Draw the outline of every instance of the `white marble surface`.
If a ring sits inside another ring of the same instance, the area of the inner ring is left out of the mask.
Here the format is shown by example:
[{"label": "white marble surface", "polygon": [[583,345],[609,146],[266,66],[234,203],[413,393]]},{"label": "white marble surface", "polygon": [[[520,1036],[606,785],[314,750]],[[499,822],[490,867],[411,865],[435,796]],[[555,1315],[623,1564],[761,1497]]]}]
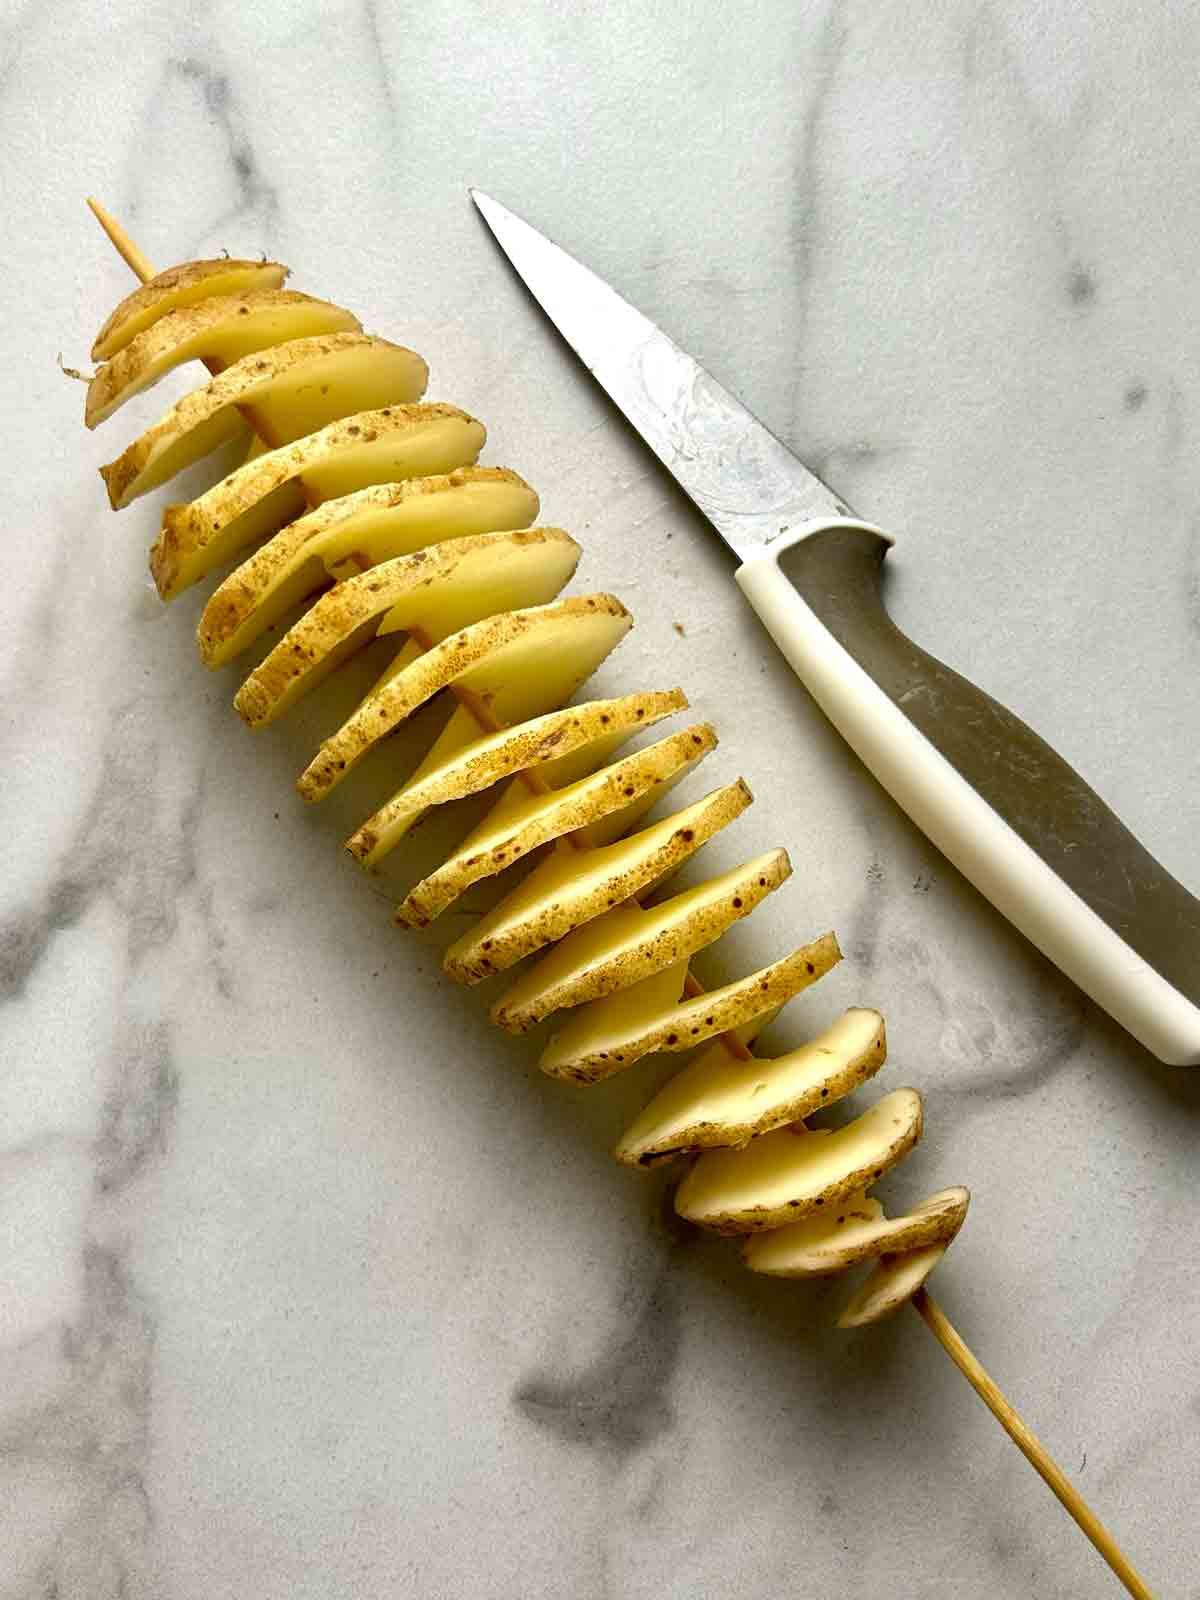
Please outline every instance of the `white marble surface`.
[{"label": "white marble surface", "polygon": [[862,510],[896,531],[889,599],[899,623],[1014,707],[1071,757],[1180,878],[1200,887],[1196,675],[1200,662],[1200,101],[1200,14],[1178,0],[706,5],[192,4],[8,2],[0,12],[0,160],[8,224],[0,268],[11,353],[3,395],[8,533],[3,615],[0,1156],[0,1596],[74,1600],[346,1597],[897,1596],[1087,1600],[1119,1589],[911,1315],[856,1336],[830,1328],[844,1291],[754,1282],[724,1248],[661,1223],[662,1182],[623,1173],[605,1153],[654,1072],[585,1096],[549,1082],[437,969],[440,938],[403,937],[336,845],[352,810],[307,814],[290,790],[317,714],[253,743],[228,707],[234,681],[196,663],[191,596],[163,615],[143,576],[155,503],[110,516],[94,469],[163,406],[162,391],[91,437],[55,355],[77,364],[128,278],[81,205],[93,191],[160,261],[262,249],[431,360],[432,390],[489,422],[488,460],[521,470],[588,550],[582,580],[623,594],[640,625],[599,681],[628,688],[680,682],[725,735],[713,768],[751,780],[759,802],[713,862],[787,843],[796,879],[721,949],[740,969],[835,925],[850,958],[778,1025],[797,1040],[856,998],[886,1010],[893,1050],[885,1082],[926,1090],[927,1138],[885,1192],[899,1198],[964,1181],[976,1197],[966,1229],[935,1281],[940,1299],[1164,1597],[1200,1597],[1197,1194],[1200,1075],[1159,1068],[1028,949],[925,845],[824,726],[728,582],[729,563],[505,272],[464,192],[481,183],[581,253],[701,356]]}]

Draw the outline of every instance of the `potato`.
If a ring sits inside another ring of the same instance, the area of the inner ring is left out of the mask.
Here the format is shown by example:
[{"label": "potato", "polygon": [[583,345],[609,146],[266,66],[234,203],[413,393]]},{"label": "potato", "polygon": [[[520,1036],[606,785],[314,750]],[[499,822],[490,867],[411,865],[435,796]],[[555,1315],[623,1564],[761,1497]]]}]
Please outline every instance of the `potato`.
[{"label": "potato", "polygon": [[778,849],[751,860],[648,910],[629,902],[607,911],[574,930],[513,985],[491,1010],[492,1020],[510,1032],[525,1032],[559,1008],[579,1005],[627,987],[710,944],[786,880],[792,870],[786,852]]},{"label": "potato", "polygon": [[757,1136],[798,1119],[840,1098],[879,1071],[887,1055],[883,1017],[876,1011],[853,1007],[814,1040],[778,1058],[735,1061],[719,1046],[703,1054],[666,1084],[625,1135],[616,1152],[618,1160],[638,1165],[648,1158],[723,1146],[742,1146]]},{"label": "potato", "polygon": [[[680,1003],[688,964],[683,963],[678,985],[670,993],[637,986],[592,1002],[572,1017],[550,1040],[538,1063],[547,1074],[584,1084],[598,1081],[626,1068],[651,1052],[687,1050],[718,1034],[735,1034],[744,1042],[765,1027],[781,1006],[820,977],[842,958],[832,933],[749,976]],[[614,1154],[626,1164],[648,1165],[660,1157],[639,1147],[636,1136],[640,1123],[634,1123]],[[724,1040],[712,1048],[723,1059],[732,1060]],[[662,1150],[662,1159],[676,1152]]]},{"label": "potato", "polygon": [[413,889],[395,914],[398,924],[425,927],[472,884],[501,871],[539,847],[615,814],[624,819],[639,801],[651,806],[717,744],[711,725],[703,724],[681,731],[598,772],[592,773],[561,790],[535,795],[519,779],[452,856]]},{"label": "potato", "polygon": [[777,1227],[860,1192],[903,1158],[918,1140],[922,1130],[922,1102],[916,1090],[901,1087],[882,1098],[862,1116],[836,1132],[799,1130],[786,1127],[763,1135],[742,1148],[710,1150],[700,1156],[676,1195],[676,1209],[684,1218],[720,1232],[749,1232]]},{"label": "potato", "polygon": [[907,1254],[886,1256],[881,1259],[839,1317],[837,1327],[846,1329],[868,1325],[885,1319],[910,1300],[927,1280],[946,1252],[947,1244],[933,1244]]},{"label": "potato", "polygon": [[933,1244],[949,1244],[963,1223],[971,1197],[966,1189],[957,1186],[929,1196],[908,1214],[889,1220],[878,1201],[863,1194],[851,1195],[837,1205],[780,1228],[751,1236],[743,1248],[744,1263],[754,1271],[782,1277],[804,1277],[834,1274],[869,1258],[912,1251]]},{"label": "potato", "polygon": [[84,423],[90,430],[111,416],[120,406],[187,360],[211,360],[227,366],[250,353],[296,338],[348,330],[361,331],[358,319],[341,308],[298,292],[279,289],[205,299],[169,312],[147,325],[95,373],[87,388]]},{"label": "potato", "polygon": [[554,604],[503,613],[456,632],[394,675],[386,674],[351,717],[326,741],[296,783],[305,800],[316,803],[326,796],[380,739],[440,690],[452,687],[473,697],[500,726],[516,724],[562,704],[599,665],[630,628],[632,620],[623,605],[611,595],[601,594],[558,600]]},{"label": "potato", "polygon": [[519,1033],[570,1007],[540,1055],[544,1072],[580,1083],[597,1082],[651,1053],[708,1046],[655,1097],[616,1145],[617,1160],[635,1167],[700,1152],[675,1197],[680,1214],[717,1231],[748,1233],[746,1265],[773,1276],[816,1276],[875,1258],[877,1265],[841,1317],[844,1327],[882,1318],[914,1293],[960,1228],[970,1198],[964,1189],[945,1190],[891,1220],[867,1191],[921,1137],[922,1107],[915,1090],[896,1090],[843,1129],[810,1131],[798,1119],[854,1089],[882,1066],[886,1045],[880,1014],[854,1007],[813,1041],[774,1059],[751,1058],[744,1048],[787,1002],[842,959],[832,933],[745,977],[705,994],[689,976],[689,960],[789,877],[787,853],[776,850],[648,907],[639,904],[752,801],[740,778],[652,824],[641,820],[717,743],[703,722],[607,764],[632,734],[687,704],[681,690],[565,704],[627,632],[633,619],[611,594],[560,599],[580,552],[562,529],[536,527],[538,496],[516,473],[473,465],[486,437],[481,423],[448,405],[420,405],[428,371],[414,353],[365,334],[351,312],[281,288],[287,271],[276,262],[204,261],[169,269],[125,299],[99,333],[85,416],[90,428],[184,360],[203,359],[215,374],[101,470],[115,510],[254,428],[242,465],[193,503],[168,507],[150,565],[165,600],[234,556],[244,558],[207,603],[197,634],[208,667],[230,661],[302,602],[314,601],[241,686],[235,704],[252,727],[272,722],[366,641],[392,632],[406,637],[351,717],[326,741],[297,781],[305,800],[320,800],[377,742],[444,689],[455,706],[415,773],[346,843],[363,865],[373,868],[430,808],[498,786],[492,808],[444,862],[413,887],[395,913],[398,924],[423,927],[474,884],[542,851],[537,867],[445,952],[448,972],[471,983],[543,951],[491,1008],[494,1022]]},{"label": "potato", "polygon": [[[244,356],[202,388],[187,394],[111,463],[100,468],[113,509],[122,509],[249,428],[241,407],[250,407],[277,443],[288,443],[329,423],[364,410],[420,400],[427,380],[426,364],[411,351],[361,333],[345,332],[298,339]],[[255,434],[255,457],[268,448]]]},{"label": "potato", "polygon": [[322,597],[287,633],[240,688],[234,704],[250,727],[271,723],[381,628],[381,621],[411,629],[419,624],[426,638],[438,640],[504,608],[539,605],[552,599],[572,576],[580,555],[579,547],[559,528],[485,534],[461,539],[386,562],[340,584]]},{"label": "potato", "polygon": [[327,584],[330,576],[347,577],[380,563],[460,536],[528,527],[539,513],[538,496],[522,478],[507,469],[466,466],[453,472],[373,486],[327,502],[288,525],[242,563],[210,597],[197,632],[202,659],[213,668],[239,654],[305,596]]},{"label": "potato", "polygon": [[[562,772],[599,763],[616,746],[638,730],[687,705],[681,691],[674,690],[589,702],[555,711],[481,737],[469,707],[460,706],[423,762],[404,786],[346,844],[366,868],[372,868],[397,844],[430,807],[476,793],[519,772],[535,774],[539,788]],[[492,871],[500,871],[512,860],[502,848],[492,853]],[[529,796],[532,790],[522,777],[514,779],[513,792]]]},{"label": "potato", "polygon": [[225,258],[187,262],[160,272],[126,296],[110,315],[94,341],[91,352],[93,361],[107,361],[126,345],[138,334],[168,313],[210,297],[242,296],[264,290],[281,288],[290,270],[277,262],[240,260]]},{"label": "potato", "polygon": [[305,438],[257,456],[192,503],[167,506],[162,531],[151,553],[151,570],[161,597],[168,601],[247,546],[272,533],[301,509],[305,492],[317,500],[333,499],[372,484],[450,472],[474,461],[486,438],[484,427],[458,408],[442,405],[390,406],[333,422]]}]

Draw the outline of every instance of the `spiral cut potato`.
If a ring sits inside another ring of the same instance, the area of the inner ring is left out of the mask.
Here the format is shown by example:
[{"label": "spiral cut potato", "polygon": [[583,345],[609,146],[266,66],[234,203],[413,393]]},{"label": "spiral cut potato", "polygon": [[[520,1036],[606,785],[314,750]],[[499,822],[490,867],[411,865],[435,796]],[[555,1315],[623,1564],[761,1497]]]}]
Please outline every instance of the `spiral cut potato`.
[{"label": "spiral cut potato", "polygon": [[564,530],[536,525],[538,496],[514,471],[478,466],[484,426],[455,406],[422,402],[428,372],[419,355],[365,332],[344,308],[283,288],[288,271],[277,263],[227,260],[189,262],[152,277],[116,308],[96,339],[85,421],[92,428],[181,362],[200,358],[214,375],[100,470],[117,510],[233,439],[245,439],[244,463],[191,503],[168,506],[149,564],[164,601],[236,560],[207,603],[197,632],[202,659],[213,668],[229,663],[303,604],[308,606],[242,684],[234,704],[252,729],[271,724],[368,641],[395,634],[397,654],[352,714],[314,753],[297,782],[305,801],[320,802],[403,721],[439,694],[453,706],[440,734],[409,780],[346,841],[359,863],[374,868],[432,807],[495,788],[493,807],[443,863],[410,890],[395,913],[399,925],[426,927],[474,885],[528,858],[529,872],[447,949],[445,970],[467,985],[527,963],[491,1007],[493,1021],[518,1034],[558,1017],[539,1062],[546,1073],[584,1085],[607,1078],[652,1053],[702,1050],[658,1093],[618,1143],[616,1159],[634,1168],[694,1156],[675,1198],[680,1215],[704,1227],[745,1237],[744,1260],[752,1270],[782,1276],[817,1276],[875,1262],[840,1324],[874,1322],[917,1291],[963,1223],[969,1194],[948,1188],[893,1220],[867,1192],[922,1136],[922,1101],[915,1089],[897,1088],[836,1132],[803,1121],[871,1079],[886,1059],[885,1022],[875,1010],[852,1008],[817,1038],[772,1060],[753,1056],[748,1045],[783,1005],[841,960],[830,933],[758,971],[706,994],[689,972],[689,961],[783,884],[792,870],[785,850],[771,850],[678,893],[664,887],[674,873],[753,802],[740,777],[655,821],[647,816],[718,744],[711,725],[696,722],[629,751],[629,740],[688,706],[679,688],[592,701],[574,697],[633,625],[623,604],[607,592],[564,596],[581,552]]}]

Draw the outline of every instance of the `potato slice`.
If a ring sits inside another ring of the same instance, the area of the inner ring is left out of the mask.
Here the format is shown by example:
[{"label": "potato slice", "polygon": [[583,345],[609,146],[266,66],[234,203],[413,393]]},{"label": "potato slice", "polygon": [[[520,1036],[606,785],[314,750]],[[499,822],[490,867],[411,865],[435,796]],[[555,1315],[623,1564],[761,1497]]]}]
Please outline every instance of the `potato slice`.
[{"label": "potato slice", "polygon": [[[681,781],[716,743],[715,731],[708,724],[692,726],[677,736],[690,746],[689,760],[669,774],[640,788],[634,785],[634,796],[613,796],[611,807],[596,809],[591,818],[573,831],[572,843],[588,849],[601,848],[624,835]],[[556,762],[547,763],[541,775],[548,789],[563,789],[586,777],[598,776],[610,754],[630,736],[625,733],[619,738],[588,745]],[[534,796],[519,776],[509,785],[480,825],[480,830],[504,829],[544,796]]]},{"label": "potato slice", "polygon": [[[625,698],[636,706],[633,722],[617,719],[597,729],[595,737],[574,746],[562,745],[565,753],[541,764],[538,777],[549,789],[561,790],[601,769],[613,754],[644,726],[648,727],[670,712],[687,708],[688,700],[683,690],[677,687],[668,691],[643,692]],[[531,789],[518,775],[501,791],[501,796],[481,825],[531,797]],[[625,704],[625,700],[615,700],[610,703],[616,707]],[[650,706],[667,708],[652,714]],[[644,702],[646,709],[644,722],[641,707]]]},{"label": "potato slice", "polygon": [[502,870],[530,852],[615,811],[626,812],[631,800],[650,796],[651,803],[717,745],[712,725],[702,724],[681,731],[563,789],[536,795],[519,782],[436,871],[416,885],[395,913],[398,925],[426,926],[471,885]]},{"label": "potato slice", "polygon": [[636,1165],[649,1158],[727,1146],[740,1147],[756,1136],[800,1119],[824,1105],[831,1104],[874,1075],[886,1060],[885,1022],[877,1011],[853,1007],[814,1040],[776,1059],[730,1060],[727,1052],[719,1046],[702,1054],[673,1078],[646,1107],[617,1148],[617,1160]]},{"label": "potato slice", "polygon": [[284,528],[245,561],[215,590],[202,615],[197,634],[202,658],[209,667],[220,666],[244,650],[302,599],[328,582],[329,576],[346,577],[390,559],[457,537],[530,526],[540,508],[536,492],[515,473],[503,468],[466,466],[451,473],[373,486],[324,504]]},{"label": "potato slice", "polygon": [[305,799],[314,803],[325,797],[379,740],[437,692],[452,685],[476,698],[500,726],[519,723],[564,703],[630,629],[633,620],[623,605],[610,594],[570,598],[485,619],[444,639],[400,673],[377,685],[340,729],[325,742],[296,784]]},{"label": "potato slice", "polygon": [[680,867],[704,843],[732,821],[753,802],[748,786],[740,779],[633,836],[581,855],[567,840],[540,863],[538,867],[478,924],[472,942],[479,955],[471,966],[453,968],[454,975],[469,984],[504,969],[643,891]]},{"label": "potato slice", "polygon": [[547,603],[567,584],[578,563],[580,548],[563,530],[548,528],[486,534],[457,540],[381,564],[331,589],[298,621],[243,684],[233,703],[249,726],[261,727],[277,718],[380,629],[380,619],[402,618],[409,629],[419,623],[430,638],[440,639],[498,611]]},{"label": "potato slice", "polygon": [[[578,1005],[628,987],[713,942],[736,921],[745,916],[791,874],[787,852],[778,849],[751,860],[694,889],[686,891],[648,910],[634,904],[622,904],[575,929],[509,989],[491,1009],[492,1021],[511,1032],[525,1032],[559,1008]],[[602,906],[607,897],[599,887],[596,894]]]},{"label": "potato slice", "polygon": [[131,292],[117,306],[99,332],[90,351],[93,361],[107,361],[137,335],[168,313],[213,296],[239,296],[282,287],[290,269],[277,262],[224,258],[186,262],[162,271]]},{"label": "potato slice", "polygon": [[676,1210],[686,1219],[725,1234],[775,1228],[861,1191],[902,1159],[921,1137],[922,1103],[918,1091],[903,1087],[889,1093],[855,1121],[837,1131],[777,1129],[739,1149],[712,1150],[700,1156],[676,1195]]},{"label": "potato slice", "polygon": [[162,532],[151,553],[150,566],[161,597],[167,601],[247,546],[275,531],[296,509],[297,495],[306,491],[317,500],[334,499],[371,484],[449,472],[473,462],[487,437],[483,425],[451,405],[395,405],[338,420],[302,439],[266,453],[245,464],[193,502],[166,507]]},{"label": "potato slice", "polygon": [[119,407],[184,362],[192,359],[214,360],[228,366],[252,352],[296,338],[361,328],[358,319],[342,308],[298,292],[278,289],[209,298],[169,312],[143,329],[96,372],[88,386],[84,422],[90,430],[112,415]]},{"label": "potato slice", "polygon": [[[611,728],[601,728],[597,735],[572,747],[564,741],[565,754],[539,764],[536,780],[532,785],[521,772],[505,783],[498,799],[478,826],[478,830],[504,829],[512,818],[523,815],[530,805],[543,799],[546,791],[563,789],[600,771],[614,752],[639,730],[637,725],[621,726],[614,719]],[[599,817],[577,830],[578,838],[590,847],[608,843],[633,826],[637,819],[671,789],[690,767],[679,769],[679,773],[645,789],[622,809]],[[662,696],[655,694],[645,699],[670,701],[670,710],[684,709],[688,703],[681,689]],[[704,754],[705,735],[697,725],[686,733],[699,759]],[[452,720],[472,714],[463,706]]]},{"label": "potato slice", "polygon": [[[736,1032],[743,1042],[765,1026],[785,1003],[818,979],[842,958],[835,938],[831,933],[747,977],[680,1003],[683,986],[655,1001],[627,989],[582,1007],[548,1042],[539,1064],[547,1074],[584,1084],[596,1082],[635,1063],[649,1053],[685,1051],[716,1035]],[[669,1149],[655,1155],[630,1142],[639,1124],[635,1123],[615,1154],[624,1162],[647,1165],[678,1152]],[[700,1060],[711,1058],[731,1071],[737,1068],[724,1044],[719,1042]]]},{"label": "potato slice", "polygon": [[239,407],[250,407],[278,443],[287,443],[356,412],[420,400],[427,380],[427,366],[414,352],[366,334],[345,332],[298,339],[249,354],[201,388],[186,395],[114,461],[100,468],[113,509],[121,509],[199,460],[248,427]]},{"label": "potato slice", "polygon": [[482,737],[468,707],[460,707],[424,761],[405,785],[345,845],[366,868],[372,868],[396,845],[430,807],[474,794],[515,773],[537,768],[543,778],[563,762],[563,751],[589,755],[687,705],[682,691],[676,690],[592,702],[567,707]]},{"label": "potato slice", "polygon": [[507,612],[530,609],[551,602],[575,573],[582,550],[562,528],[540,527],[489,533],[451,541],[402,559],[414,568],[415,581],[396,592],[379,625],[379,635],[416,633],[425,645],[439,643],[477,621]]},{"label": "potato slice", "polygon": [[672,874],[706,842],[744,812],[755,797],[740,778],[629,838],[580,855],[566,839],[478,924],[477,961],[455,975],[472,982],[506,970],[543,947]]},{"label": "potato slice", "polygon": [[925,1283],[946,1252],[947,1244],[934,1244],[907,1254],[883,1256],[838,1318],[837,1327],[846,1329],[868,1325],[885,1319],[910,1300]]},{"label": "potato slice", "polygon": [[623,794],[628,782],[622,788],[623,805],[613,804],[610,810],[598,811],[575,832],[572,842],[586,849],[598,851],[624,836],[671,791],[718,742],[715,731],[709,724],[699,724],[682,731],[679,737],[691,741],[690,759],[671,773],[639,790],[635,784],[633,796]]},{"label": "potato slice", "polygon": [[889,1220],[879,1202],[862,1194],[852,1195],[831,1210],[816,1212],[800,1221],[748,1238],[743,1251],[744,1262],[752,1270],[779,1277],[805,1277],[835,1274],[870,1258],[920,1249],[932,1244],[947,1244],[956,1235],[966,1215],[970,1197],[967,1189],[956,1186],[934,1193],[907,1214]]},{"label": "potato slice", "polygon": [[572,1012],[566,1026],[551,1038],[538,1063],[548,1075],[583,1085],[594,1083],[631,1065],[645,1052],[623,1048],[624,1038],[618,1038],[619,1048],[607,1051],[603,1062],[576,1069],[571,1063],[569,1053],[566,1066],[556,1065],[554,1053],[562,1038],[574,1030],[600,1026],[608,1037],[615,1031],[634,1039],[643,1038],[661,1016],[675,1014],[685,993],[691,958],[685,956],[631,985],[591,1001]]}]

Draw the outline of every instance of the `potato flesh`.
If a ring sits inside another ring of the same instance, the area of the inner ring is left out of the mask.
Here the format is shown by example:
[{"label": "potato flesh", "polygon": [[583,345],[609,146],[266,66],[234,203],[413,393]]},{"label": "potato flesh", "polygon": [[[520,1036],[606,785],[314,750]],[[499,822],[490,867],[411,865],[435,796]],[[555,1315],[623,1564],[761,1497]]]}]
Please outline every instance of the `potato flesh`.
[{"label": "potato flesh", "polygon": [[[499,612],[524,610],[551,602],[575,573],[581,549],[561,528],[537,528],[493,533],[456,541],[406,559],[417,564],[414,582],[394,599],[379,624],[380,636],[419,629],[424,638],[437,643],[477,621]],[[380,570],[376,567],[362,577],[369,580]],[[423,574],[421,568],[435,569]]]},{"label": "potato flesh", "polygon": [[420,400],[427,377],[426,364],[410,350],[362,334],[349,332],[299,339],[249,354],[222,372],[207,385],[184,396],[162,419],[136,439],[117,460],[101,468],[114,509],[123,507],[160,485],[250,427],[239,407],[250,407],[279,444],[290,442],[356,412]]},{"label": "potato flesh", "polygon": [[185,263],[162,271],[134,290],[120,302],[96,336],[91,352],[93,361],[106,361],[127,345],[135,336],[167,313],[215,296],[236,296],[282,287],[289,270],[280,263],[219,258]]},{"label": "potato flesh", "polygon": [[629,629],[631,620],[623,606],[609,595],[576,598],[493,617],[448,637],[371,695],[321,749],[297,782],[304,799],[316,803],[332,790],[375,744],[434,694],[453,685],[477,697],[498,725],[515,725],[561,705],[600,664]]},{"label": "potato flesh", "polygon": [[[718,1034],[735,1034],[744,1041],[766,1026],[783,1004],[814,982],[842,958],[835,938],[827,936],[748,976],[681,1002],[679,991],[655,1009],[640,1001],[635,1009],[625,1002],[632,989],[599,999],[579,1009],[549,1041],[539,1063],[544,1072],[580,1083],[594,1083],[632,1064],[653,1051],[684,1051]],[[637,1122],[617,1147],[616,1158],[629,1164],[642,1164],[647,1152],[633,1142]],[[712,1048],[723,1059],[727,1052],[724,1042]]]},{"label": "potato flesh", "polygon": [[783,882],[792,870],[785,851],[774,851],[754,859],[648,910],[630,904],[618,906],[575,929],[516,983],[491,1010],[492,1020],[509,1031],[524,1032],[560,1007],[577,1005],[629,986],[714,941]]},{"label": "potato flesh", "polygon": [[473,462],[486,439],[482,424],[449,406],[393,406],[344,419],[250,461],[192,503],[166,507],[163,529],[151,555],[151,567],[161,598],[170,599],[249,545],[275,531],[296,512],[297,498],[306,494],[319,500],[336,498],[372,484],[444,474]]},{"label": "potato flesh", "polygon": [[361,331],[358,319],[344,309],[300,293],[279,289],[241,295],[213,297],[167,313],[141,331],[109,361],[99,368],[88,386],[84,423],[91,429],[109,417],[133,396],[146,390],[183,362],[194,359],[231,365],[250,353],[297,338],[342,331]]},{"label": "potato flesh", "polygon": [[[325,339],[326,351],[284,372],[262,397],[252,401],[256,416],[264,417],[272,435],[282,443],[295,441],[336,421],[358,414],[420,402],[428,383],[428,366],[414,351],[379,338],[347,333]],[[288,350],[288,345],[255,356],[255,363]]]},{"label": "potato flesh", "polygon": [[[355,416],[330,425],[324,432],[345,437],[361,426],[361,440],[310,458],[302,468],[304,483],[318,501],[337,499],[369,485],[444,474],[474,462],[486,436],[482,425],[453,408],[433,405],[426,407],[387,407]],[[419,425],[411,434],[405,430],[390,431],[379,426],[404,411],[423,414],[412,418]],[[378,437],[368,437],[377,428]]]},{"label": "potato flesh", "polygon": [[489,534],[459,540],[387,562],[338,585],[307,611],[244,683],[235,700],[237,710],[252,727],[275,720],[328,672],[327,658],[335,653],[340,664],[351,652],[347,640],[364,643],[379,632],[381,619],[400,616],[409,630],[420,624],[425,635],[437,640],[491,614],[497,606],[536,606],[552,599],[571,577],[579,559],[579,547],[560,529],[543,529]]},{"label": "potato flesh", "polygon": [[321,506],[282,529],[235,570],[211,596],[197,631],[202,657],[209,667],[221,665],[247,648],[296,604],[333,577],[347,577],[383,562],[460,537],[526,527],[535,519],[539,507],[537,494],[517,475],[504,469],[467,466],[453,472],[367,488]]},{"label": "potato flesh", "polygon": [[880,1070],[886,1055],[883,1018],[877,1011],[853,1007],[822,1033],[798,1049],[772,1060],[762,1057],[732,1064],[711,1050],[673,1078],[645,1110],[625,1139],[647,1154],[744,1144],[752,1137],[798,1119],[842,1096]]},{"label": "potato flesh", "polygon": [[625,637],[633,623],[625,607],[612,595],[600,594],[562,601],[542,609],[535,622],[532,612],[508,614],[530,618],[532,625],[497,650],[488,652],[455,681],[486,704],[497,722],[514,725],[568,700]]},{"label": "potato flesh", "polygon": [[[630,794],[638,798],[649,795],[651,804],[716,745],[715,734],[707,724],[698,730],[686,729],[597,773],[587,775],[565,789],[539,795],[518,781],[444,864],[417,885],[397,910],[396,921],[409,926],[426,926],[471,885],[502,870],[541,846],[554,841],[615,810],[627,810]],[[698,750],[690,735],[699,730],[704,743]]]},{"label": "potato flesh", "polygon": [[780,1225],[863,1189],[899,1161],[919,1138],[921,1130],[921,1098],[913,1089],[898,1089],[883,1097],[861,1117],[835,1132],[795,1132],[786,1127],[766,1134],[740,1149],[718,1149],[701,1155],[677,1193],[676,1207],[682,1217],[724,1232],[746,1232]]}]

